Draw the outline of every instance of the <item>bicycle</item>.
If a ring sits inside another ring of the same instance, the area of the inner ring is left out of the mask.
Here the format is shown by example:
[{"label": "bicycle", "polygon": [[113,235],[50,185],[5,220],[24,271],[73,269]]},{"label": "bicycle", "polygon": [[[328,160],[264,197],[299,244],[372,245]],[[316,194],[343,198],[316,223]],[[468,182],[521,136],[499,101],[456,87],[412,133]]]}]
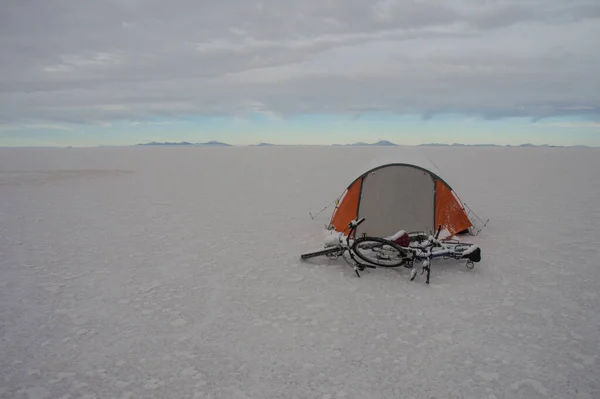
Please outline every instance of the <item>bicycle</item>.
[{"label": "bicycle", "polygon": [[[411,281],[415,279],[417,271],[414,267],[414,261],[422,261],[422,273],[427,272],[426,284],[429,284],[431,272],[431,259],[441,257],[459,259],[467,259],[467,268],[473,268],[475,263],[481,261],[481,252],[479,247],[473,244],[463,243],[453,240],[438,240],[441,225],[436,233],[435,237],[421,232],[414,232],[408,233],[402,230],[389,237],[362,236],[357,238],[352,238],[358,226],[365,221],[365,217],[351,222],[339,236],[337,243],[329,243],[325,249],[300,255],[303,260],[319,256],[326,256],[331,259],[336,259],[341,256],[349,264],[347,258],[343,256],[345,252],[349,253],[355,273],[360,277],[360,272],[366,268],[387,267],[396,267],[403,266],[411,270]],[[344,242],[342,238],[348,229],[348,233]],[[358,261],[357,257],[365,262]],[[399,242],[405,244],[400,246]]]}]

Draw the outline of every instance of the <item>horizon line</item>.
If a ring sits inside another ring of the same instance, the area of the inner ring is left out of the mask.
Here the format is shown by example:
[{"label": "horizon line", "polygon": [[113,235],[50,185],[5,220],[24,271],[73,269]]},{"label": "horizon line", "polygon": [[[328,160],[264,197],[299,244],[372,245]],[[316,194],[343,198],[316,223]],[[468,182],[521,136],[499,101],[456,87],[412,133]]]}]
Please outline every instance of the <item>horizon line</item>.
[{"label": "horizon line", "polygon": [[[201,143],[193,143],[185,141],[177,142],[159,142],[153,141],[144,143],[128,144],[107,144],[85,145],[74,145],[70,144],[62,145],[0,145],[0,148],[89,148],[112,147],[256,147],[285,146],[328,147],[497,147],[530,148],[534,147],[553,148],[600,148],[598,146],[583,144],[562,145],[546,144],[536,144],[529,142],[518,144],[471,143],[471,144],[457,142],[451,143],[444,143],[438,142],[414,144],[401,144],[395,143],[385,140],[373,143],[362,142],[321,144],[317,143],[299,143],[279,144],[266,142],[262,142],[255,144],[234,144],[216,141],[215,140]],[[389,143],[387,144],[377,144],[381,142]]]}]

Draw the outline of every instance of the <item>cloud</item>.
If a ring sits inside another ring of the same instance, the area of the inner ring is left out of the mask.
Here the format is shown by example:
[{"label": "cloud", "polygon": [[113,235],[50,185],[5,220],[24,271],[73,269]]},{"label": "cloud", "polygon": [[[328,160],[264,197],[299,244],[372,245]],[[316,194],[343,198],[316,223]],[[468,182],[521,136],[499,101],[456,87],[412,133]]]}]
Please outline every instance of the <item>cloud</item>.
[{"label": "cloud", "polygon": [[146,121],[142,122],[138,121],[134,121],[129,123],[134,126],[141,125],[168,125],[173,124],[173,122],[167,121]]},{"label": "cloud", "polygon": [[70,131],[74,131],[72,127],[64,125],[48,124],[28,124],[24,125],[5,123],[0,122],[0,130],[21,130],[25,129],[44,130]]},{"label": "cloud", "polygon": [[8,0],[0,16],[0,119],[9,124],[63,125],[67,123],[105,123],[187,115],[242,115],[259,112],[276,118],[303,113],[337,113],[354,115],[375,111],[422,114],[427,118],[448,112],[492,118],[524,116],[536,119],[552,116],[585,114],[597,119],[600,115],[600,56],[595,38],[600,36],[600,5],[596,1],[524,0],[477,1],[473,0],[424,1],[310,0],[299,2],[222,0],[218,2],[139,0],[106,1]]},{"label": "cloud", "polygon": [[73,128],[68,126],[60,125],[40,124],[34,124],[32,125],[26,125],[27,128],[30,129],[53,130],[68,131],[73,131]]},{"label": "cloud", "polygon": [[560,122],[548,123],[545,125],[567,128],[571,129],[575,128],[588,129],[598,129],[600,132],[600,122],[597,122],[590,121],[586,122]]}]

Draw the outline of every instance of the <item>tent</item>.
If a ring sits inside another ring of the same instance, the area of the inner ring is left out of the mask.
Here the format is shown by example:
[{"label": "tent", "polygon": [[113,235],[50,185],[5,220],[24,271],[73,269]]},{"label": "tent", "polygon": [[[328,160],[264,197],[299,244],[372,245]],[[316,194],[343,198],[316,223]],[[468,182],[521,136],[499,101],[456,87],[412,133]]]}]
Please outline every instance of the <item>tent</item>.
[{"label": "tent", "polygon": [[384,237],[390,236],[401,230],[434,233],[440,224],[442,228],[440,239],[467,231],[472,225],[462,202],[448,183],[430,168],[424,167],[414,163],[392,161],[394,162],[381,162],[365,171],[353,180],[340,197],[333,212],[328,229],[343,232],[352,220],[364,217],[365,221],[357,229],[356,236],[365,235]]}]

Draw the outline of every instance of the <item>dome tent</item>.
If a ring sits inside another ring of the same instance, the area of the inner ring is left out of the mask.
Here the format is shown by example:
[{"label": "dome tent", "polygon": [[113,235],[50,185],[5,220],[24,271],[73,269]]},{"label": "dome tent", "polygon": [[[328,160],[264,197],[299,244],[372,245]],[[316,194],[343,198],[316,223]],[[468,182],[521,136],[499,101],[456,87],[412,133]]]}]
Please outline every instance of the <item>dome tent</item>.
[{"label": "dome tent", "polygon": [[364,216],[365,220],[356,231],[357,236],[365,234],[371,236],[388,237],[400,230],[434,233],[441,224],[442,232],[440,238],[451,236],[468,230],[472,225],[464,206],[449,184],[444,180],[433,164],[414,152],[398,147],[385,156],[374,160],[367,164],[354,180],[349,184],[338,201],[330,220],[328,229],[343,232],[351,221]]}]

